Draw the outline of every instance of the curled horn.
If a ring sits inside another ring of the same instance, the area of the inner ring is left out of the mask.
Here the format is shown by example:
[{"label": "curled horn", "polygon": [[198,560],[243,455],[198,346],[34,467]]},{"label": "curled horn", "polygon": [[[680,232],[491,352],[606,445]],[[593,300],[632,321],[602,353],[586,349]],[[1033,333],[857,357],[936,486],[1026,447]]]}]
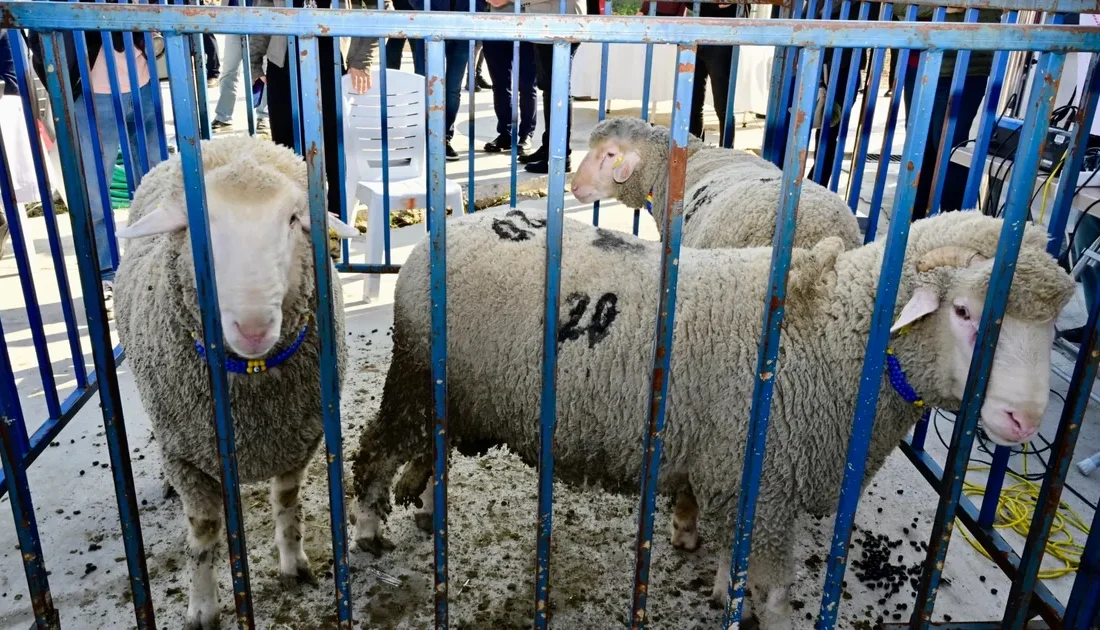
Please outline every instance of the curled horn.
[{"label": "curled horn", "polygon": [[917,261],[917,268],[919,272],[925,272],[935,268],[944,266],[965,267],[987,260],[978,251],[972,248],[953,246],[947,246],[935,249],[928,252]]}]

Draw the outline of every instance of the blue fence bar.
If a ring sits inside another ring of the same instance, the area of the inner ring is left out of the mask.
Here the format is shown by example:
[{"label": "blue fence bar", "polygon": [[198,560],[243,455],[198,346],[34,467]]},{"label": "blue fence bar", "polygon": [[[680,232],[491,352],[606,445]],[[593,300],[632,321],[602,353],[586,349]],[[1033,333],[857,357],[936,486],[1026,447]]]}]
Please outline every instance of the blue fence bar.
[{"label": "blue fence bar", "polygon": [[[740,46],[732,46],[728,83],[728,88],[725,112],[722,113],[724,120],[723,132],[719,142],[721,146],[727,148],[733,148],[735,131],[734,124],[736,86],[740,59]],[[742,5],[738,5],[738,15],[740,18]],[[694,13],[698,15],[698,8]],[[697,8],[699,3],[695,2]]]},{"label": "blue fence bar", "polygon": [[1051,237],[1048,247],[1048,252],[1055,257],[1061,254],[1063,237],[1066,233],[1072,202],[1078,191],[1078,180],[1083,164],[1088,139],[1100,97],[1100,55],[1093,54],[1087,72],[1086,84],[1073,122],[1074,128],[1072,144],[1066,155],[1066,162],[1062,169],[1054,199],[1048,233]]},{"label": "blue fence bar", "polygon": [[674,91],[668,173],[668,192],[662,232],[665,236],[662,249],[660,289],[656,319],[648,410],[647,431],[643,439],[639,516],[635,550],[635,569],[632,608],[630,618],[631,628],[642,630],[648,622],[646,609],[659,469],[668,405],[667,395],[670,382],[677,286],[683,219],[684,194],[686,179],[688,132],[693,91],[696,51],[695,47],[679,47],[677,57],[677,75]]},{"label": "blue fence bar", "polygon": [[[817,625],[819,629],[832,628],[836,622],[852,529],[865,475],[866,463],[882,380],[882,376],[905,255],[911,216],[917,193],[920,168],[926,148],[929,122],[934,105],[943,51],[929,51],[921,54],[910,111],[915,115],[908,116],[904,149],[887,239],[874,305],[851,433],[849,441],[838,509]],[[937,18],[943,19],[943,9],[937,9]]]},{"label": "blue fence bar", "polygon": [[[891,87],[893,91],[888,112],[871,201],[865,235],[865,243],[872,243],[875,239],[890,163],[898,117],[901,109],[908,68],[910,50],[895,50],[897,60],[893,82]],[[910,4],[906,13],[905,20],[911,22],[916,20],[918,7]],[[946,9],[938,8],[936,17],[938,21],[942,21]],[[938,80],[938,75],[931,80]],[[890,217],[892,223],[895,217]]]},{"label": "blue fence bar", "polygon": [[[228,375],[226,368],[226,352],[219,309],[207,306],[201,309],[203,321],[203,340],[209,369],[222,484],[233,587],[237,618],[242,625],[254,627],[254,621],[237,462],[235,432],[230,413]],[[190,60],[187,49],[190,37],[168,36],[165,41],[169,75],[179,77],[178,88],[172,90],[173,111],[182,169],[197,292],[200,305],[218,304],[213,254],[209,241],[209,224],[205,191],[203,183],[203,166],[194,89],[195,74],[190,71]]]},{"label": "blue fence bar", "polygon": [[1058,429],[1048,460],[1050,464],[1036,503],[1038,510],[1034,513],[1020,563],[1020,569],[1010,588],[1003,625],[1006,630],[1022,630],[1031,617],[1030,604],[1032,595],[1057,511],[1083,420],[1090,401],[1090,395],[1100,363],[1100,299],[1096,299],[1091,306],[1085,337],[1082,341]]},{"label": "blue fence bar", "polygon": [[1041,148],[1065,58],[1065,53],[1044,53],[1036,66],[1037,76],[1028,99],[1028,114],[1020,131],[1021,137],[1016,153],[1016,165],[1011,176],[1003,228],[989,287],[983,308],[975,349],[945,466],[945,481],[941,487],[940,500],[930,537],[924,571],[919,582],[916,602],[910,624],[916,630],[931,619],[944,562],[959,503],[959,498],[990,371],[1010,286],[1026,220]]},{"label": "blue fence bar", "polygon": [[[989,150],[992,134],[1001,117],[997,113],[1009,52],[1001,50],[994,53],[985,99],[984,109],[982,112],[971,158],[971,165],[984,165]],[[980,187],[984,168],[970,168],[962,203],[964,208],[977,208]],[[1002,24],[1015,24],[1018,19],[1018,11],[1008,11],[1002,17]]]},{"label": "blue fence bar", "polygon": [[433,442],[434,464],[433,495],[434,589],[435,629],[448,628],[448,599],[449,587],[447,557],[447,485],[449,453],[449,441],[447,431],[447,322],[446,305],[447,297],[446,276],[445,137],[445,91],[443,79],[445,75],[445,59],[444,40],[432,39],[425,42],[427,79],[429,188],[428,203],[430,249],[431,347],[433,395]]},{"label": "blue fence bar", "polygon": [[1078,570],[1064,614],[1064,627],[1068,630],[1093,630],[1100,621],[1100,511],[1095,511],[1090,528],[1090,533],[1081,557]]},{"label": "blue fence bar", "polygon": [[[609,62],[610,46],[607,42],[601,45],[601,63],[598,104],[598,121],[602,122],[606,117],[608,107],[607,96],[608,60]],[[593,204],[593,225],[598,226],[600,215],[600,201],[596,200]],[[608,16],[612,15],[613,7],[612,8],[613,0],[605,0],[603,15]],[[513,84],[513,92],[515,87]]]},{"label": "blue fence bar", "polygon": [[64,263],[64,254],[57,223],[51,184],[42,151],[43,143],[33,115],[35,104],[31,99],[30,65],[27,60],[27,53],[21,37],[9,37],[12,50],[13,65],[23,106],[24,120],[31,148],[32,163],[38,175],[37,181],[56,279],[63,318],[68,340],[78,390],[88,386],[88,380],[68,276]]},{"label": "blue fence bar", "polygon": [[325,183],[325,151],[335,149],[325,147],[321,78],[322,69],[334,70],[330,64],[321,64],[317,38],[307,37],[299,40],[300,56],[297,60],[302,79],[303,136],[309,188],[308,192],[315,282],[318,297],[316,319],[321,343],[320,364],[320,379],[323,424],[328,474],[330,517],[333,548],[335,587],[338,627],[349,630],[352,626],[351,599],[343,473],[342,429],[340,419],[340,379],[337,373],[336,344],[344,341],[335,339],[335,316],[332,298],[334,283],[329,255],[327,221],[329,214]]},{"label": "blue fence bar", "polygon": [[[125,32],[123,36],[134,121],[144,121],[144,104],[140,96],[140,85],[138,73],[137,58],[134,46],[133,33]],[[136,150],[133,155],[137,158],[137,164],[133,165],[135,173],[133,185],[135,189],[144,175],[150,169],[150,158],[148,154],[145,128],[143,124],[134,124]],[[154,78],[156,70],[150,70],[150,84],[154,91],[159,91],[160,87]],[[147,57],[149,66],[155,66],[155,57],[151,59]],[[149,49],[148,54],[153,55],[153,50]]]},{"label": "blue fence bar", "polygon": [[809,137],[817,91],[817,80],[822,66],[822,52],[817,47],[801,51],[795,98],[796,109],[786,145],[779,209],[772,251],[770,273],[756,368],[744,463],[738,500],[737,518],[724,619],[724,628],[740,621],[748,574],[748,564],[757,498],[762,470],[776,366],[780,343],[780,328],[785,312],[784,304],[787,280],[791,259],[797,207],[804,178]]},{"label": "blue fence bar", "polygon": [[[888,49],[880,47],[873,51],[867,81],[864,92],[862,109],[858,130],[858,134],[851,162],[851,172],[848,184],[847,195],[848,204],[854,214],[858,209],[874,117],[878,96],[878,90]],[[887,3],[880,6],[880,22],[888,23],[893,17],[893,3]],[[838,150],[837,161],[841,160],[842,151]],[[834,172],[839,173],[839,165],[834,167]]]},{"label": "blue fence bar", "polygon": [[[943,126],[940,136],[939,150],[935,167],[931,194],[928,211],[930,215],[939,211],[941,198],[952,153],[955,148],[953,140],[958,121],[958,111],[961,104],[970,56],[970,51],[961,50],[957,54]],[[975,23],[978,19],[978,9],[968,9],[965,14],[964,21],[970,23]]]},{"label": "blue fence bar", "polygon": [[[43,391],[50,417],[59,417],[61,413],[60,405],[41,312],[36,291],[30,257],[28,253],[27,242],[17,208],[14,190],[7,160],[0,156],[0,196],[18,271],[24,306],[35,350],[39,373],[42,380]],[[26,426],[21,426],[23,434],[19,444],[25,445],[27,439]],[[0,144],[4,137],[0,132]]]},{"label": "blue fence bar", "polygon": [[[815,150],[813,181],[824,185],[825,170],[826,166],[823,156],[823,148],[833,141],[831,130],[832,113],[835,100],[842,56],[848,51],[841,49],[831,49],[830,54],[830,64],[820,130]],[[839,19],[844,20],[849,19],[851,0],[842,0]],[[830,19],[832,11],[833,1],[828,0],[823,10],[823,19]],[[843,155],[843,144],[837,147],[837,153]]]},{"label": "blue fence bar", "polygon": [[[116,371],[116,365],[103,297],[100,288],[101,279],[92,223],[90,200],[85,196],[74,103],[65,44],[62,36],[46,34],[42,38],[43,63],[47,67],[61,68],[62,72],[47,73],[46,82],[52,108],[55,113],[57,140],[73,228],[73,234],[89,335],[100,392],[101,405],[126,557],[137,627],[142,630],[155,627],[154,614],[129,454],[128,444]],[[82,48],[78,40],[76,48],[79,57]],[[80,70],[86,71],[86,62]]]},{"label": "blue fence bar", "polygon": [[[859,47],[852,50],[846,83],[839,127],[836,140],[836,149],[830,173],[828,188],[834,192],[838,191],[841,172],[844,159],[844,152],[851,120],[851,116],[857,91],[864,50]],[[862,22],[866,22],[870,15],[870,2],[861,1],[857,19]],[[852,169],[855,169],[855,160],[853,155]],[[871,97],[869,93],[865,93],[865,100]],[[869,73],[868,84],[871,77]]]},{"label": "blue fence bar", "polygon": [[[114,121],[119,139],[119,144],[122,157],[127,184],[128,195],[132,197],[132,193],[136,186],[137,179],[131,159],[133,154],[131,147],[129,134],[126,133],[127,128],[120,87],[116,59],[113,54],[102,54],[101,57],[106,64],[109,88],[109,94],[111,98]],[[103,51],[113,50],[112,33],[100,32]],[[105,160],[109,159],[113,168],[115,161],[115,156],[103,156]],[[109,125],[110,121],[100,120],[99,125]],[[107,190],[101,191],[104,196],[109,196]],[[103,4],[106,0],[96,0],[97,3]]]},{"label": "blue fence bar", "polygon": [[[144,35],[146,55],[149,61],[150,83],[157,87],[152,91],[160,156],[161,161],[168,159],[167,136],[160,83],[159,71],[155,59],[155,49],[153,36],[147,29]],[[149,3],[153,0],[137,0],[143,4]],[[250,72],[249,64],[245,63],[246,73]],[[166,0],[156,0],[157,4],[164,4]],[[245,74],[246,78],[251,74]]]},{"label": "blue fence bar", "polygon": [[[21,417],[15,379],[10,361],[2,327],[0,327],[0,393],[0,449],[5,483],[14,521],[36,625],[39,630],[59,628],[60,624],[57,611],[54,606],[49,584],[24,462],[21,443],[26,440],[24,430],[16,420]],[[7,161],[0,154],[0,164]]]},{"label": "blue fence bar", "polygon": [[[328,71],[332,73],[334,105],[333,103],[334,120],[328,124],[335,125],[336,135],[336,147],[327,147],[327,151],[335,151],[337,163],[337,181],[330,184],[336,186],[339,202],[339,216],[347,225],[354,225],[355,205],[351,203],[353,198],[349,199],[347,180],[348,174],[346,161],[343,88],[344,62],[339,40],[330,40],[332,47],[332,55],[328,65]],[[350,257],[350,245],[347,239],[340,239],[340,261],[346,263]],[[385,59],[381,58],[379,75],[385,75]],[[344,6],[342,0],[334,0],[332,7],[338,9]],[[318,112],[325,111],[320,108],[322,101],[318,101]],[[384,50],[384,44],[379,45],[380,50]],[[325,202],[327,208],[327,196]]]},{"label": "blue fence bar", "polygon": [[545,304],[540,404],[538,487],[538,530],[536,550],[536,562],[534,627],[541,630],[549,627],[550,609],[550,554],[551,550],[554,468],[553,440],[556,427],[558,332],[561,274],[562,243],[564,226],[564,200],[566,147],[567,99],[569,88],[571,52],[569,43],[559,41],[553,48],[550,122],[549,171],[546,237]]}]

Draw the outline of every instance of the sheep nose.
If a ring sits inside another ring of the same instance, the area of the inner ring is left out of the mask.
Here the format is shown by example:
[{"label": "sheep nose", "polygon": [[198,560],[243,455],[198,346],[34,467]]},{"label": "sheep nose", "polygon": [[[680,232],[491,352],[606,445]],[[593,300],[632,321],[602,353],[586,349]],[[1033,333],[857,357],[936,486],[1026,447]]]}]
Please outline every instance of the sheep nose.
[{"label": "sheep nose", "polygon": [[273,319],[268,319],[263,324],[255,321],[235,322],[235,326],[239,334],[251,343],[257,344],[263,341],[267,335],[273,323]]},{"label": "sheep nose", "polygon": [[1018,441],[1024,441],[1034,436],[1038,431],[1042,419],[1036,414],[1024,411],[1010,410],[1006,410],[1006,414],[1012,425],[1011,428]]}]

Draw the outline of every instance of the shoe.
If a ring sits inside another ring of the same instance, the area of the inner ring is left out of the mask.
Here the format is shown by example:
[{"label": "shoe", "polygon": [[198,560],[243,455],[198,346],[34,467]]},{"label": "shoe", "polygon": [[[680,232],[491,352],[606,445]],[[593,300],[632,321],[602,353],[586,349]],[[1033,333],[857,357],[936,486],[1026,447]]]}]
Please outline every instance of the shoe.
[{"label": "shoe", "polygon": [[255,121],[255,130],[256,134],[270,135],[270,130],[268,120],[267,118],[262,118]]},{"label": "shoe", "polygon": [[102,281],[102,290],[104,301],[104,305],[109,319],[113,317],[114,312],[113,307],[113,281]]},{"label": "shoe", "polygon": [[[549,161],[538,161],[536,162],[531,162],[526,165],[525,170],[528,172],[536,174],[549,174]],[[565,160],[565,172],[571,172],[571,162],[570,157],[567,156]]]},{"label": "shoe", "polygon": [[207,83],[208,88],[213,88],[217,87],[220,81],[220,77],[211,77],[213,78],[208,78]]},{"label": "shoe", "polygon": [[460,159],[458,154],[453,148],[449,142],[446,145],[445,154],[446,160],[451,162],[456,161]]},{"label": "shoe", "polygon": [[[484,146],[484,151],[488,153],[511,152],[511,134],[500,134],[493,140],[488,143]],[[528,148],[528,142],[526,137],[520,137],[517,143],[517,151],[520,156],[525,155]]]},{"label": "shoe", "polygon": [[518,162],[522,164],[527,164],[535,162],[544,162],[548,160],[548,151],[545,147],[541,147],[532,153],[522,155],[518,158]]},{"label": "shoe", "polygon": [[233,126],[230,122],[218,120],[214,120],[211,124],[211,128],[213,132],[233,130]]},{"label": "shoe", "polygon": [[492,84],[487,81],[481,74],[477,74],[476,79],[475,85],[477,91],[488,90],[492,89]]}]

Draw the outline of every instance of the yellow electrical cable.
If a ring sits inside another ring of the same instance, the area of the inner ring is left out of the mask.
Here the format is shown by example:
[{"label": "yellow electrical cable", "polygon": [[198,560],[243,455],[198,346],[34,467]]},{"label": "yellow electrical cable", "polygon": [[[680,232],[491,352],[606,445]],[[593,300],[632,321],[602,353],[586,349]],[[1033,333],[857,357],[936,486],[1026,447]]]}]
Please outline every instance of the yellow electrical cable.
[{"label": "yellow electrical cable", "polygon": [[1063,153],[1062,157],[1052,171],[1050,176],[1045,180],[1042,205],[1038,218],[1038,223],[1042,223],[1045,212],[1050,185],[1054,177],[1054,174],[1058,172],[1059,168],[1064,164],[1065,158],[1068,153],[1068,150],[1067,153]]},{"label": "yellow electrical cable", "polygon": [[[1076,542],[1072,530],[1078,530],[1086,539],[1089,533],[1089,525],[1064,501],[1060,501],[1059,507],[1055,514],[1046,547],[1045,558],[1054,558],[1063,564],[1059,567],[1040,570],[1037,576],[1041,579],[1053,579],[1077,572],[1084,546]],[[1023,477],[1009,471],[1005,473],[1017,482],[1003,489],[998,500],[996,521],[992,527],[996,529],[1009,529],[1026,539],[1041,490],[1040,485],[1027,479],[1028,447],[1024,444],[1023,459]],[[963,493],[969,497],[984,496],[985,487],[969,482],[964,482]],[[969,535],[965,527],[958,527],[964,538],[980,553],[988,559],[993,559],[978,542]],[[980,472],[990,470],[988,466],[978,467],[968,467],[968,471]]]}]

